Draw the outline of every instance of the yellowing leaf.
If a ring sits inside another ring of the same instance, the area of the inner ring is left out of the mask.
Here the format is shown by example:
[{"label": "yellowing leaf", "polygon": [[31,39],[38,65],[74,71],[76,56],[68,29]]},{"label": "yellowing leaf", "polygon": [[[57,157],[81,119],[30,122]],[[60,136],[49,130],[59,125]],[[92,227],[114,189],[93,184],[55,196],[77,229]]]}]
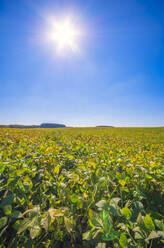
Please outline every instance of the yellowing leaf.
[{"label": "yellowing leaf", "polygon": [[62,211],[63,210],[50,208],[48,211],[50,215],[50,216],[53,220],[55,217],[59,217],[64,215]]},{"label": "yellowing leaf", "polygon": [[69,218],[65,217],[64,216],[64,221],[66,228],[69,234],[70,233],[71,233],[73,225],[73,220]]},{"label": "yellowing leaf", "polygon": [[54,169],[54,173],[58,175],[60,171],[60,166],[56,166]]},{"label": "yellowing leaf", "polygon": [[39,234],[41,230],[40,226],[36,225],[35,225],[31,227],[30,230],[30,235],[31,239],[32,239],[36,238]]},{"label": "yellowing leaf", "polygon": [[120,178],[119,183],[123,186],[125,186],[126,182],[125,180],[121,180]]}]

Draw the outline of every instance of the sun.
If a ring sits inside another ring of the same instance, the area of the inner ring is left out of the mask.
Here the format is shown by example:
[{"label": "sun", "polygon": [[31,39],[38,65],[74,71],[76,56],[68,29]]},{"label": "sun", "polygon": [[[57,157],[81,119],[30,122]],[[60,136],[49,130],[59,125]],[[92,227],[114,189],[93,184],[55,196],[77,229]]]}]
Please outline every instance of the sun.
[{"label": "sun", "polygon": [[80,30],[76,27],[75,26],[71,20],[67,18],[68,19],[62,20],[53,20],[51,23],[48,34],[48,38],[51,42],[55,43],[58,52],[66,51],[64,50],[69,49],[70,49],[75,52],[76,51],[78,51],[78,39],[80,35]]}]

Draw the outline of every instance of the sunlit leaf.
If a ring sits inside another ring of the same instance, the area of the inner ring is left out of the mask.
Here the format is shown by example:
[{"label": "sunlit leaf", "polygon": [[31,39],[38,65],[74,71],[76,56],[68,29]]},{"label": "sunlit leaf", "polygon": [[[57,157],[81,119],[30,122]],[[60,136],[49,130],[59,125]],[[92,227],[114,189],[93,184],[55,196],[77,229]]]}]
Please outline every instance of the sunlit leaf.
[{"label": "sunlit leaf", "polygon": [[132,214],[129,208],[125,207],[122,209],[123,216],[124,215],[126,218],[127,219],[129,220],[130,219]]},{"label": "sunlit leaf", "polygon": [[30,230],[30,235],[31,239],[35,239],[39,234],[41,230],[40,226],[36,225],[35,225],[31,227]]},{"label": "sunlit leaf", "polygon": [[144,223],[146,228],[150,230],[154,230],[155,228],[154,224],[152,220],[152,219],[149,214],[147,214],[144,219]]},{"label": "sunlit leaf", "polygon": [[3,210],[5,214],[6,215],[10,215],[12,211],[12,206],[10,205],[5,205],[3,208]]},{"label": "sunlit leaf", "polygon": [[128,244],[127,238],[125,234],[123,232],[120,236],[119,243],[122,248],[126,248]]}]

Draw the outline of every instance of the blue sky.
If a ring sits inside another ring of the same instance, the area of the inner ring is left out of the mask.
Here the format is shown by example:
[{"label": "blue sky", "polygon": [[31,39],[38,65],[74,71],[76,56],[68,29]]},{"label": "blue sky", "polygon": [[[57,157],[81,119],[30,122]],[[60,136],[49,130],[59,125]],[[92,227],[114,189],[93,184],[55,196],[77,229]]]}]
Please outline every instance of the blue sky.
[{"label": "blue sky", "polygon": [[[39,124],[43,122],[50,122],[63,123],[69,126],[88,126],[103,125],[126,126],[164,126],[164,120],[164,4],[163,0],[73,0],[35,0],[0,0],[0,124],[18,123],[23,124]],[[63,57],[58,54],[53,46],[44,41],[44,35],[47,16],[57,16],[63,18],[67,15],[71,15],[74,19],[75,25],[83,30],[83,34],[79,41],[80,53],[66,52]]]}]

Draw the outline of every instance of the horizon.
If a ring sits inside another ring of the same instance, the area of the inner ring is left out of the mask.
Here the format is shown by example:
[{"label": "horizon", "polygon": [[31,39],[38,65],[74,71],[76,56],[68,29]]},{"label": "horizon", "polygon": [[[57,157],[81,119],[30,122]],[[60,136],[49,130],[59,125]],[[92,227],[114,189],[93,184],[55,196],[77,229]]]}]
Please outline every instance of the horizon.
[{"label": "horizon", "polygon": [[27,125],[37,125],[45,122],[52,123],[62,123],[69,127],[94,127],[100,125],[110,125],[116,127],[164,127],[164,35],[163,31],[164,25],[164,2],[160,0],[130,1],[113,0],[109,1],[89,0],[85,2],[81,0],[60,1],[46,0],[39,0],[35,3],[31,0],[1,0],[0,7],[0,54],[1,58],[0,65],[1,70],[0,87],[0,125],[8,125],[12,123]]},{"label": "horizon", "polygon": [[[64,124],[65,126],[65,127],[72,128],[70,127],[75,128],[83,128],[98,127],[113,127],[118,128],[116,127],[121,128],[159,128],[164,127],[164,126],[160,125],[162,126],[139,126],[141,125],[135,126],[129,126],[125,125],[123,126],[119,125],[115,126],[111,124],[103,124],[99,123],[101,124],[87,126],[83,125],[68,125],[65,123],[50,122],[46,122],[46,124]],[[26,123],[28,124],[22,123],[17,123],[1,124],[0,122],[0,126],[7,126],[12,125],[33,126],[39,126],[44,123],[39,123],[35,124],[37,123],[32,124]],[[60,127],[63,128],[64,128],[64,127]]]}]

